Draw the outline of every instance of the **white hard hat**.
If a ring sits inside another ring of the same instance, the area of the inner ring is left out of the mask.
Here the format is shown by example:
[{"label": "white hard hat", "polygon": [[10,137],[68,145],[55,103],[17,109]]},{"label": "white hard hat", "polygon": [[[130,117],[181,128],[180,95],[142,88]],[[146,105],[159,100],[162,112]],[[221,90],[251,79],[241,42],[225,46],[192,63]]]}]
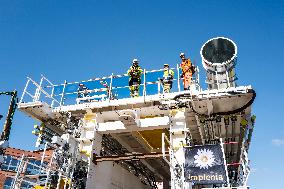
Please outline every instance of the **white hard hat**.
[{"label": "white hard hat", "polygon": [[139,61],[139,60],[135,58],[136,59],[133,59],[132,63],[138,63]]},{"label": "white hard hat", "polygon": [[185,56],[185,53],[181,52],[183,53],[180,53],[180,57],[183,56]]}]

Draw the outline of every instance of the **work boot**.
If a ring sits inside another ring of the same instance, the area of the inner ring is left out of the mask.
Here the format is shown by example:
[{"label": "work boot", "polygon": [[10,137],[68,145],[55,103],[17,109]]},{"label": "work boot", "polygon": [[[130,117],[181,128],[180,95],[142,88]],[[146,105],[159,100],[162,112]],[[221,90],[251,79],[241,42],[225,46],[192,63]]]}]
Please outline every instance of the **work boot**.
[{"label": "work boot", "polygon": [[170,84],[164,84],[164,93],[170,93]]},{"label": "work boot", "polygon": [[139,92],[138,91],[134,91],[134,97],[139,97]]}]

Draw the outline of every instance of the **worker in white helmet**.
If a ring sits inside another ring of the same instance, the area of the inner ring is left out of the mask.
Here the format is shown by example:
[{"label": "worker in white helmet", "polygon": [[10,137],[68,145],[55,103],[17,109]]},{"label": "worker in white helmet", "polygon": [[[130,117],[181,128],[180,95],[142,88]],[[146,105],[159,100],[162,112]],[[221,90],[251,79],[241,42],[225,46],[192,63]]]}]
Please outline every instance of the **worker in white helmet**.
[{"label": "worker in white helmet", "polygon": [[181,53],[180,56],[180,57],[182,61],[181,65],[180,65],[182,70],[181,79],[183,79],[184,89],[185,90],[189,90],[192,78],[192,76],[195,72],[195,68],[192,64],[189,58],[185,58],[185,53]]},{"label": "worker in white helmet", "polygon": [[89,91],[88,87],[86,87],[83,83],[79,83],[79,86],[77,90],[78,93],[77,94],[78,98],[82,98],[87,96],[88,94],[88,89]]},{"label": "worker in white helmet", "polygon": [[129,77],[129,84],[130,96],[133,97],[138,97],[139,95],[139,90],[141,82],[141,76],[143,71],[141,67],[140,68],[138,59],[134,58],[132,62],[132,65],[127,72],[127,73]]},{"label": "worker in white helmet", "polygon": [[[80,98],[84,98],[89,96],[89,94],[88,89],[89,91],[88,87],[86,87],[83,83],[79,83],[79,86],[77,90],[77,97]],[[79,103],[86,102],[90,101],[88,100],[80,100]]]},{"label": "worker in white helmet", "polygon": [[172,88],[172,86],[174,75],[174,71],[170,69],[169,64],[164,64],[164,70],[162,82],[163,86],[163,89],[164,93],[169,93],[171,88]]}]

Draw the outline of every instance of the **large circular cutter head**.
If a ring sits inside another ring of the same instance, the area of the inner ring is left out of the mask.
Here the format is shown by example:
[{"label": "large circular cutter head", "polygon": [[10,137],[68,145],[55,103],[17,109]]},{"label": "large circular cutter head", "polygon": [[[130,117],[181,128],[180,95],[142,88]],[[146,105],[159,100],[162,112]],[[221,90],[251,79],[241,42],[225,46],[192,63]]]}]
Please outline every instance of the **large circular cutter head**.
[{"label": "large circular cutter head", "polygon": [[206,70],[216,71],[220,72],[224,71],[234,65],[236,57],[237,57],[237,47],[235,43],[231,40],[227,38],[221,37],[217,37],[209,40],[203,45],[200,51],[201,56],[203,65]]}]

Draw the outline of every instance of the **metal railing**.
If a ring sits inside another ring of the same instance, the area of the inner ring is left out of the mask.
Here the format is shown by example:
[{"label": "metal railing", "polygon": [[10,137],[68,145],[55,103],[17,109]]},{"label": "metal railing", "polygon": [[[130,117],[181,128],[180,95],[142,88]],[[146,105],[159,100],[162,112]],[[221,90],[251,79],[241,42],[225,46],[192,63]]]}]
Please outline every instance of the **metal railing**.
[{"label": "metal railing", "polygon": [[[125,98],[129,98],[129,89],[128,80],[129,76],[127,74],[117,75],[111,74],[110,76],[98,78],[94,78],[87,80],[79,82],[68,82],[66,81],[62,84],[55,85],[44,76],[42,75],[39,83],[35,82],[34,80],[27,76],[27,82],[20,100],[20,103],[35,102],[43,101],[47,103],[52,107],[56,107],[60,106],[87,102],[100,101],[120,99]],[[163,85],[160,79],[163,77],[163,69],[155,70],[148,70],[144,69],[141,78],[141,83],[139,86],[140,92],[140,96],[144,96],[164,93],[163,89]],[[183,79],[184,78],[180,78],[181,69],[178,63],[175,68],[170,69],[174,71],[175,75],[172,81],[173,81],[173,86],[170,92],[180,92]],[[192,78],[192,87],[201,92],[201,88],[199,82],[199,70],[197,66],[196,71]],[[82,91],[78,91],[78,87],[81,82],[89,89]],[[107,86],[103,86],[101,82],[107,83]]]},{"label": "metal railing", "polygon": [[[48,99],[46,100],[51,100],[51,105],[52,107],[55,101],[59,106],[60,104],[60,102],[54,98],[54,88],[52,88],[51,92],[48,92],[43,85],[45,81],[46,82],[50,85],[53,85],[45,76],[41,75],[41,79],[39,84],[29,77],[27,77],[27,82],[25,86],[24,91],[19,102],[19,103],[32,102],[36,102],[41,101],[39,100],[44,98],[41,98],[41,94],[42,94],[46,95],[43,97]],[[33,95],[33,93],[34,89],[35,91]],[[29,99],[30,97],[30,101]]]}]

